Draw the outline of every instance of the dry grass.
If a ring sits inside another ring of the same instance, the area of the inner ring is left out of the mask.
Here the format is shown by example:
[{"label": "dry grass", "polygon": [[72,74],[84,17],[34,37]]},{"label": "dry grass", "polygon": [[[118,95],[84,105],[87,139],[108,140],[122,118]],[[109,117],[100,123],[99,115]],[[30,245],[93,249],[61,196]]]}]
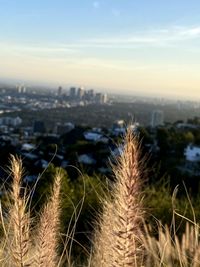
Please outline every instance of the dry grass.
[{"label": "dry grass", "polygon": [[159,224],[158,231],[158,239],[151,236],[151,231],[146,228],[146,234],[143,243],[145,247],[146,251],[146,262],[145,266],[156,267],[164,266],[171,267],[200,267],[200,244],[199,240],[200,232],[199,226],[187,222],[186,225],[185,231],[181,238],[178,238],[174,231],[167,226],[163,227]]},{"label": "dry grass", "polygon": [[[153,237],[149,226],[143,225],[144,219],[144,214],[142,206],[141,182],[143,179],[143,165],[140,159],[140,150],[137,138],[133,136],[131,130],[128,130],[125,139],[123,154],[117,160],[117,164],[113,167],[113,171],[115,178],[114,184],[109,196],[102,200],[103,210],[99,217],[99,219],[94,236],[93,248],[87,264],[88,267],[179,267],[200,267],[200,247],[199,238],[200,234],[199,227],[197,223],[188,222],[184,233],[181,238],[177,237],[176,231],[160,224],[158,225],[157,234],[158,238]],[[12,156],[10,171],[13,178],[10,193],[10,203],[7,213],[0,209],[1,218],[4,235],[0,244],[0,266],[9,267],[42,267],[75,266],[68,261],[65,265],[61,264],[62,261],[58,253],[59,233],[59,219],[61,210],[60,203],[60,189],[62,176],[61,172],[57,172],[55,177],[51,195],[48,202],[44,207],[35,228],[31,227],[35,224],[30,216],[30,199],[26,189],[22,187],[23,168],[21,160]]]},{"label": "dry grass", "polygon": [[35,259],[35,266],[42,267],[51,267],[58,266],[59,259],[58,258],[57,251],[59,227],[60,205],[60,198],[59,198],[61,179],[61,174],[57,173],[54,183],[51,197],[49,201],[46,205],[41,215],[40,222],[37,231],[37,237],[35,241],[36,256]]},{"label": "dry grass", "polygon": [[100,216],[94,239],[94,248],[90,259],[89,266],[94,267],[156,267],[200,267],[200,247],[199,238],[200,236],[199,225],[190,221],[186,223],[186,228],[181,238],[177,237],[175,226],[170,229],[166,226],[164,228],[160,222],[156,233],[152,233],[144,222],[144,215],[141,203],[141,183],[143,171],[143,164],[140,160],[139,149],[137,138],[133,137],[129,129],[125,137],[125,145],[123,153],[118,160],[117,165],[113,170],[116,179],[110,199],[104,200],[104,207],[103,212]]},{"label": "dry grass", "polygon": [[140,233],[141,233],[140,227],[143,216],[143,211],[141,207],[141,170],[142,166],[140,160],[138,143],[136,137],[133,137],[131,130],[129,129],[125,137],[124,151],[117,161],[117,166],[112,167],[116,180],[112,194],[111,199],[104,203],[104,209],[98,230],[95,237],[94,252],[91,262],[91,266],[109,267],[117,266],[121,267],[136,266],[140,265],[142,249]]},{"label": "dry grass", "polygon": [[[10,199],[11,203],[9,211],[7,216],[7,223],[4,225],[8,227],[5,229],[5,241],[3,246],[5,254],[4,259],[4,265],[9,266],[13,266],[20,267],[29,266],[29,254],[28,256],[30,241],[29,237],[30,217],[30,213],[27,204],[28,198],[26,195],[26,190],[21,187],[21,179],[23,172],[22,163],[19,159],[12,157],[10,171],[13,176],[13,180],[12,187],[10,193]],[[25,191],[22,196],[21,197],[22,191]]]},{"label": "dry grass", "polygon": [[[22,188],[22,178],[23,174],[22,161],[18,158],[12,157],[10,170],[13,180],[10,192],[10,205],[7,213],[3,217],[3,212],[1,211],[2,226],[4,230],[4,238],[1,243],[2,252],[1,255],[1,266],[10,267],[26,267],[30,266],[47,267],[54,267],[58,266],[57,261],[57,250],[59,222],[59,215],[60,211],[59,202],[60,185],[62,176],[60,172],[57,172],[54,183],[51,196],[49,201],[44,208],[44,209],[40,216],[40,221],[36,228],[36,231],[31,227],[32,223],[30,216],[29,201],[29,195],[27,195],[26,188]],[[34,235],[38,237],[34,239]]]}]

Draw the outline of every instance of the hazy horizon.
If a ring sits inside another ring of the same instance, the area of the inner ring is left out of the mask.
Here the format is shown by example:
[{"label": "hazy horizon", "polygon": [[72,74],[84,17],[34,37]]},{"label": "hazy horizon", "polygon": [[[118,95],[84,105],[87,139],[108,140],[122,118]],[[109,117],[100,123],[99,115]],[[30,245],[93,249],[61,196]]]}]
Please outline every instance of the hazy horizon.
[{"label": "hazy horizon", "polygon": [[200,99],[199,87],[200,83],[199,73],[200,67],[200,2],[196,0],[190,1],[182,0],[162,2],[158,0],[125,1],[117,0],[82,1],[78,0],[72,1],[60,0],[56,1],[48,0],[41,1],[9,0],[0,0],[1,7],[0,12],[0,22],[2,26],[0,30],[0,54],[1,62],[0,66],[1,80],[13,79],[40,83],[60,85],[72,84],[105,89],[113,93],[152,95],[153,96],[165,96],[177,98]]},{"label": "hazy horizon", "polygon": [[64,90],[69,90],[71,86],[72,87],[76,87],[77,88],[81,87],[85,90],[93,89],[97,92],[105,93],[109,95],[114,95],[123,97],[134,97],[156,99],[162,99],[179,101],[195,101],[199,102],[200,100],[200,96],[198,97],[192,97],[189,95],[183,95],[179,94],[179,95],[174,92],[174,94],[167,93],[167,92],[162,94],[145,91],[142,91],[136,88],[124,91],[123,87],[121,90],[116,90],[115,88],[101,87],[94,86],[90,85],[87,85],[83,86],[82,84],[74,83],[66,83],[66,82],[62,84],[61,83],[53,82],[49,83],[45,81],[40,81],[42,82],[20,79],[4,78],[6,79],[0,79],[0,86],[3,86],[2,85],[11,87],[21,85],[26,87],[27,88],[40,88],[52,90],[58,91],[57,90],[60,85]]}]

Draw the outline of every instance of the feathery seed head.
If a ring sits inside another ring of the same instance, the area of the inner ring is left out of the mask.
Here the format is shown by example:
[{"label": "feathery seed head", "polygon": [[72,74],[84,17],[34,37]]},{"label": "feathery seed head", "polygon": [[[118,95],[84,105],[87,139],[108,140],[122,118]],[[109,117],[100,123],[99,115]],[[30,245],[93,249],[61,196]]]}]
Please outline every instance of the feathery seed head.
[{"label": "feathery seed head", "polygon": [[141,205],[140,187],[141,183],[141,163],[139,158],[140,152],[137,138],[132,136],[134,135],[129,127],[125,137],[125,143],[123,153],[117,160],[117,166],[112,167],[116,178],[112,194],[111,201],[104,206],[104,211],[100,225],[100,229],[97,234],[94,255],[93,259],[96,265],[103,259],[103,264],[97,266],[112,267],[116,266],[120,267],[124,267],[137,266],[138,262],[138,256],[141,252],[140,239],[140,226],[143,216]]}]

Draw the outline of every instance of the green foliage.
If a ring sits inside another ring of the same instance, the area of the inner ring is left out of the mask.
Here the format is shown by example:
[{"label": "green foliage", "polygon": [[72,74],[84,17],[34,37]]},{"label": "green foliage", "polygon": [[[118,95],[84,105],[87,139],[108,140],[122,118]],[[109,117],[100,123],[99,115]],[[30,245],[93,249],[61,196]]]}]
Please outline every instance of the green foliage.
[{"label": "green foliage", "polygon": [[[95,220],[96,215],[100,208],[100,201],[105,193],[107,187],[105,178],[101,177],[92,177],[85,175],[80,175],[76,180],[70,180],[67,173],[64,169],[60,169],[63,174],[63,177],[61,185],[61,225],[60,229],[65,241],[65,237],[70,241],[68,245],[69,247],[72,241],[73,245],[73,250],[75,254],[80,256],[80,258],[84,258],[82,246],[86,248],[89,247],[92,230],[92,225]],[[40,211],[45,202],[48,200],[53,183],[57,168],[51,163],[40,178],[37,185],[33,200],[33,204],[36,211]],[[61,251],[64,248],[60,247]]]},{"label": "green foliage", "polygon": [[[108,188],[107,181],[104,177],[90,176],[81,173],[77,179],[70,179],[66,171],[62,169],[64,176],[62,181],[61,190],[61,231],[70,241],[68,247],[73,242],[73,249],[72,256],[79,257],[78,261],[83,261],[86,255],[85,251],[90,249],[90,241],[92,237],[92,232],[96,216],[101,210],[101,200],[104,198]],[[173,193],[169,183],[163,181],[147,186],[144,191],[144,205],[146,212],[146,220],[155,226],[159,220],[163,225],[167,224],[169,227],[173,222],[173,216],[175,216],[176,228],[179,229],[179,234],[181,235],[185,228],[185,217],[193,221],[200,221],[200,197],[198,196],[189,198],[185,192],[184,197],[181,193],[175,198],[172,197]],[[36,189],[33,200],[34,205],[38,212],[42,206],[48,199],[57,168],[51,163],[39,180]],[[196,216],[194,219],[193,208]]]},{"label": "green foliage", "polygon": [[74,244],[74,249],[79,251],[80,246],[76,246],[77,242],[81,244],[85,247],[89,246],[90,241],[89,241],[92,230],[92,225],[95,220],[96,215],[100,208],[100,201],[105,193],[105,179],[101,181],[99,177],[90,177],[86,175],[82,175],[76,180],[62,186],[62,192],[61,196],[62,200],[62,216],[61,220],[62,224],[62,231],[65,233],[71,233],[76,225],[76,233],[73,238],[77,241]]},{"label": "green foliage", "polygon": [[144,194],[145,192],[144,205],[147,212],[147,220],[154,224],[156,224],[159,220],[164,225],[171,226],[175,221],[175,227],[180,229],[179,234],[181,234],[184,230],[186,221],[189,220],[193,222],[200,222],[200,197],[198,196],[194,197],[190,196],[186,190],[184,195],[179,195],[177,190],[178,195],[174,194],[178,188],[178,186],[173,193],[168,183],[161,182],[150,186],[145,189]]},{"label": "green foliage", "polygon": [[149,132],[148,131],[145,127],[139,127],[139,129],[140,135],[144,143],[148,144],[151,143],[149,144],[153,143],[153,139]]},{"label": "green foliage", "polygon": [[94,150],[95,146],[96,145],[92,143],[84,140],[80,140],[76,142],[76,144],[70,146],[69,152],[70,151],[71,152],[76,151],[76,153],[80,154],[89,153]]},{"label": "green foliage", "polygon": [[196,116],[194,118],[190,119],[187,120],[187,121],[189,124],[200,125],[200,118]]},{"label": "green foliage", "polygon": [[194,143],[195,138],[193,133],[190,131],[187,132],[183,134],[184,140],[186,143]]},{"label": "green foliage", "polygon": [[[78,178],[74,180],[69,178],[67,173],[64,169],[60,169],[63,173],[63,178],[61,186],[61,232],[69,237],[74,239],[73,244],[73,255],[80,255],[81,260],[85,257],[84,250],[80,247],[88,248],[90,247],[90,243],[92,231],[97,214],[101,209],[101,201],[107,193],[108,186],[105,178],[96,176],[92,177],[80,173]],[[172,196],[173,192],[170,187],[169,183],[163,181],[146,186],[144,193],[144,206],[147,214],[146,219],[154,226],[159,219],[163,225],[167,224],[169,226],[172,224],[173,214],[176,218],[176,226],[180,229],[179,233],[185,229],[185,222],[179,214],[193,221],[194,221],[193,211],[186,195],[179,194],[172,202]],[[41,176],[37,184],[33,199],[33,207],[37,213],[48,199],[53,183],[57,168],[51,163]],[[190,199],[191,202],[195,211],[196,220],[200,222],[200,197],[197,196]]]},{"label": "green foliage", "polygon": [[164,184],[158,185],[152,185],[146,188],[144,192],[145,196],[144,201],[144,205],[147,210],[148,215],[147,215],[152,221],[157,220],[161,220],[163,224],[167,224],[171,223],[172,217],[172,200],[170,192],[169,186],[163,183]]},{"label": "green foliage", "polygon": [[52,187],[57,170],[58,170],[59,168],[63,175],[63,179],[62,183],[66,184],[65,185],[65,187],[69,186],[69,179],[67,173],[64,169],[55,167],[53,164],[50,164],[46,170],[42,174],[39,178],[36,185],[35,192],[34,190],[33,203],[34,209],[37,211],[39,211],[44,204],[48,199],[51,192]]}]

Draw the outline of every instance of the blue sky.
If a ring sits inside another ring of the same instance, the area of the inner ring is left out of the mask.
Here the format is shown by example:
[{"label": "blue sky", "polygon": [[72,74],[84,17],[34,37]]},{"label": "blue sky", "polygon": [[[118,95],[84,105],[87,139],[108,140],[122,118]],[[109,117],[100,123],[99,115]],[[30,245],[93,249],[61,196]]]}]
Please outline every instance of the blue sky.
[{"label": "blue sky", "polygon": [[200,83],[200,1],[190,0],[105,0],[94,1],[86,0],[33,0],[0,0],[0,71],[2,78],[14,78],[28,81],[47,82],[57,85],[74,84],[101,88],[111,91],[129,93],[138,93],[156,95],[180,96],[200,99],[199,87]]}]

